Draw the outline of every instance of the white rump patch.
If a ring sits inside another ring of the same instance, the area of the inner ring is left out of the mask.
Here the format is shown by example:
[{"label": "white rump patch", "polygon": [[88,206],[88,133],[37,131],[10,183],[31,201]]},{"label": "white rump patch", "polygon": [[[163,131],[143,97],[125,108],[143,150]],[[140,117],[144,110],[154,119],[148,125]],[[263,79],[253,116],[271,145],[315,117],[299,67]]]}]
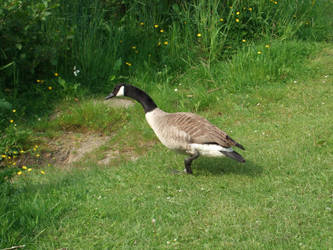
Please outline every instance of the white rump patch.
[{"label": "white rump patch", "polygon": [[190,150],[188,153],[194,154],[196,151],[199,152],[200,155],[210,157],[222,157],[226,156],[220,151],[230,152],[234,152],[232,148],[225,148],[219,145],[213,144],[196,144],[195,143],[188,145],[190,146]]},{"label": "white rump patch", "polygon": [[121,86],[116,95],[117,97],[122,96],[124,96],[124,86]]}]

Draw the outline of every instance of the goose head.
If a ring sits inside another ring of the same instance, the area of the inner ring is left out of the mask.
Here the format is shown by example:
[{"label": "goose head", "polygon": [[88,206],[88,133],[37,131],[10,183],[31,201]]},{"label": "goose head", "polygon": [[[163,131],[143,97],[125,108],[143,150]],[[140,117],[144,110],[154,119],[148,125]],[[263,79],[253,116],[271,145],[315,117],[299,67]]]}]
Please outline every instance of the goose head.
[{"label": "goose head", "polygon": [[149,112],[153,110],[157,107],[156,105],[149,95],[147,94],[142,90],[132,85],[124,83],[119,83],[121,84],[116,85],[112,92],[105,98],[107,100],[114,97],[119,97],[123,96],[132,98],[139,102],[143,106],[145,113]]},{"label": "goose head", "polygon": [[119,83],[121,84],[116,85],[112,92],[105,98],[107,100],[114,97],[126,96],[125,92],[126,86],[128,84],[123,83]]}]

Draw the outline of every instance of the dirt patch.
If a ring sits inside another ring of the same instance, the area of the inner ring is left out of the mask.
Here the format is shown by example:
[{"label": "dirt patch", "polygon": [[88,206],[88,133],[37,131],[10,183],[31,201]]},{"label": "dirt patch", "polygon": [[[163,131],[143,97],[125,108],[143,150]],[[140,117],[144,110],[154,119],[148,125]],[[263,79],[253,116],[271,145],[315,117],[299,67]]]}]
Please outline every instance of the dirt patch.
[{"label": "dirt patch", "polygon": [[114,99],[106,100],[104,101],[104,105],[105,104],[108,106],[118,108],[128,108],[132,106],[134,106],[135,102],[133,100],[118,98],[112,98]]},{"label": "dirt patch", "polygon": [[49,153],[42,154],[47,158],[50,158],[52,162],[56,163],[58,165],[69,165],[73,163],[81,160],[89,153],[97,149],[106,143],[110,138],[110,136],[101,135],[93,134],[86,134],[67,132],[54,140],[48,142],[48,147]]}]

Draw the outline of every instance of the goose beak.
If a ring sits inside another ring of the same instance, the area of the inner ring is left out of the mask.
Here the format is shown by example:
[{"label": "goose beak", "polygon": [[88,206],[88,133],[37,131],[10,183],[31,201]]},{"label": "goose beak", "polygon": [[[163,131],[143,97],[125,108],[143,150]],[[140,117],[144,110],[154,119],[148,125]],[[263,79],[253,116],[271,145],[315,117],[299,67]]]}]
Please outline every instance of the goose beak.
[{"label": "goose beak", "polygon": [[106,98],[105,96],[105,100],[107,100],[115,96],[112,92],[111,94],[109,94]]}]

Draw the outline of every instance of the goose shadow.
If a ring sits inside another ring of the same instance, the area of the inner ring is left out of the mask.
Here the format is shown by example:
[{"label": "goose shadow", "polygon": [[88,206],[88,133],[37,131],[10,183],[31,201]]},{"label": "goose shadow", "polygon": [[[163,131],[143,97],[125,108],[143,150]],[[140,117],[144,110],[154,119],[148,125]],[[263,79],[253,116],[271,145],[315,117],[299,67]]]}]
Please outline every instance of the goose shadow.
[{"label": "goose shadow", "polygon": [[193,172],[194,170],[194,175],[201,175],[208,172],[214,175],[224,175],[229,174],[244,175],[254,177],[261,175],[263,171],[263,167],[259,165],[252,161],[248,160],[244,163],[239,163],[231,159],[223,158],[225,159],[209,158],[203,158],[193,162],[192,166]]}]

